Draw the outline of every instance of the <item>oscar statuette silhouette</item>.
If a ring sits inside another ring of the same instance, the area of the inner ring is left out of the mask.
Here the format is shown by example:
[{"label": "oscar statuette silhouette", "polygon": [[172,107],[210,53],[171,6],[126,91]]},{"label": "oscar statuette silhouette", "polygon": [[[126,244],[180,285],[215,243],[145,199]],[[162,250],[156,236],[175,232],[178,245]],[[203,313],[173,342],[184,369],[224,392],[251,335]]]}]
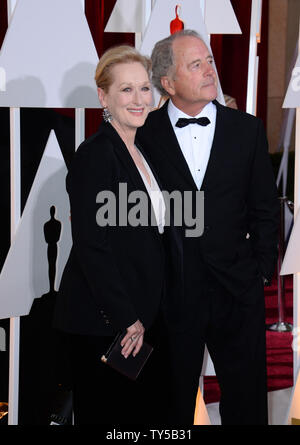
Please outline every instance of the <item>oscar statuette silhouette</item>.
[{"label": "oscar statuette silhouette", "polygon": [[55,207],[51,205],[50,212],[50,216],[51,216],[50,220],[45,223],[44,228],[44,232],[45,240],[48,245],[47,253],[48,263],[49,287],[49,294],[55,292],[55,287],[56,265],[58,249],[57,244],[60,238],[61,230],[61,222],[55,219]]},{"label": "oscar statuette silhouette", "polygon": [[58,292],[55,288],[55,281],[57,269],[56,265],[59,252],[59,247],[58,243],[61,237],[62,223],[55,218],[56,209],[54,205],[49,208],[50,217],[43,226],[44,241],[47,245],[47,255],[49,286],[49,291],[34,300],[29,315],[21,317],[20,374],[19,425],[49,425],[53,412],[58,407],[57,396],[61,389],[62,375],[68,374],[63,340],[53,328],[53,313]]}]

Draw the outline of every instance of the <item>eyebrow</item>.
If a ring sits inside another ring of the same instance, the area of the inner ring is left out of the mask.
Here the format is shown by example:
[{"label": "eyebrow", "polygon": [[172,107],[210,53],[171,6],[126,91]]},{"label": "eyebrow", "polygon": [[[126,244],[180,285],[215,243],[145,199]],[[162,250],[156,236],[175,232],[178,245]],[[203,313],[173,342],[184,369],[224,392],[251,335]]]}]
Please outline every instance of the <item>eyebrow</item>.
[{"label": "eyebrow", "polygon": [[[188,64],[188,66],[192,66],[194,64],[198,62],[201,62],[201,59],[197,59],[193,61]],[[204,58],[206,59],[204,60],[213,59],[213,57],[210,53],[209,55]]]},{"label": "eyebrow", "polygon": [[[131,82],[122,82],[119,86],[119,87],[126,86],[124,85],[129,86],[135,85]],[[152,83],[148,80],[147,80],[143,82],[142,81],[141,85],[149,84]]]}]

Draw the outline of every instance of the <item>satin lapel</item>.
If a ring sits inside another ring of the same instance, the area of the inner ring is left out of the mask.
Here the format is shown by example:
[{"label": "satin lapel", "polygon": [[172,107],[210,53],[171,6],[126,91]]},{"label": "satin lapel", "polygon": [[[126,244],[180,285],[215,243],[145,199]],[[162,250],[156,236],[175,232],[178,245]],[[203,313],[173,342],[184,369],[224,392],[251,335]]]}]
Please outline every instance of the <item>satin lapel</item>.
[{"label": "satin lapel", "polygon": [[214,178],[218,177],[219,171],[223,168],[224,164],[224,158],[228,155],[228,151],[226,149],[230,144],[229,140],[234,134],[234,128],[231,128],[231,122],[227,122],[225,110],[217,101],[213,101],[217,108],[215,132],[214,136],[210,155],[206,170],[202,184],[200,190],[208,190]]},{"label": "satin lapel", "polygon": [[[112,142],[116,153],[121,162],[124,166],[130,178],[134,184],[137,190],[140,190],[146,193],[150,201],[152,212],[154,212],[150,198],[147,190],[143,180],[127,148],[122,140],[118,134],[113,127],[109,124],[103,124],[102,128],[103,132],[107,135]],[[159,234],[157,226],[151,226],[151,215],[148,216],[149,225],[154,229],[157,234]]]},{"label": "satin lapel", "polygon": [[139,172],[127,148],[122,140],[118,134],[113,127],[109,124],[103,124],[102,130],[109,138],[112,142],[116,153],[118,157],[124,166],[130,178],[135,185],[137,190],[142,190],[147,192],[146,188]]},{"label": "satin lapel", "polygon": [[185,158],[179,145],[171,123],[168,114],[167,108],[168,100],[156,113],[156,119],[155,124],[156,128],[154,131],[156,138],[157,143],[162,147],[161,150],[178,171],[189,183],[192,188],[197,189],[197,187],[194,181]]}]

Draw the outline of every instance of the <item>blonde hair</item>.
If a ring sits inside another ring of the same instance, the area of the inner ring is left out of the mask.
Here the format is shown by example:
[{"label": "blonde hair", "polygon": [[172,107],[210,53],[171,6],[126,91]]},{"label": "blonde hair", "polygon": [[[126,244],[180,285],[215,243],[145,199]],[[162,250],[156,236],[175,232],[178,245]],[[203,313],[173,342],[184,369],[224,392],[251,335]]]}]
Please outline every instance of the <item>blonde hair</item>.
[{"label": "blonde hair", "polygon": [[111,48],[104,53],[100,59],[97,66],[95,74],[95,80],[97,87],[102,88],[106,93],[113,82],[113,77],[111,72],[111,68],[117,64],[139,62],[145,68],[150,78],[151,68],[151,60],[147,57],[140,54],[135,48],[128,45],[123,45]]}]

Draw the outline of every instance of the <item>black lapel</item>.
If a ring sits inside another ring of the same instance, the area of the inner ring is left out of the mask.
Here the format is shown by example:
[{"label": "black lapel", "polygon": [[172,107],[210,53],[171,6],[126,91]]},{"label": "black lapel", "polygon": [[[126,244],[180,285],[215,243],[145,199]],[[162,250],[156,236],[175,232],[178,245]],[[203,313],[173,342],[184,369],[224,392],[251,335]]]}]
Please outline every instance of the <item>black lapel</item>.
[{"label": "black lapel", "polygon": [[225,165],[224,160],[228,155],[228,151],[232,143],[229,141],[233,139],[236,132],[232,120],[227,118],[228,114],[226,111],[226,107],[220,104],[216,100],[212,102],[216,105],[217,109],[215,132],[212,145],[209,159],[203,181],[200,190],[208,190],[213,181],[218,177],[219,173]]},{"label": "black lapel", "polygon": [[[135,163],[130,154],[125,144],[115,129],[109,124],[103,122],[100,127],[100,130],[104,132],[112,142],[116,153],[120,160],[124,166],[130,178],[137,189],[147,193],[149,200],[153,214],[154,212],[150,197],[148,193],[147,189]],[[157,226],[152,226],[156,233],[159,234]],[[151,214],[148,214],[149,225],[151,225]]]},{"label": "black lapel", "polygon": [[[227,108],[216,101],[213,101],[217,108],[215,132],[210,155],[204,178],[200,190],[208,189],[223,167],[226,157],[234,139],[237,130],[232,120],[227,112]],[[197,187],[194,181],[184,156],[179,145],[168,115],[167,107],[168,101],[160,109],[154,112],[151,123],[151,129],[155,135],[156,141],[161,147],[161,151],[193,188],[197,190]]]},{"label": "black lapel", "polygon": [[188,182],[192,188],[197,189],[197,187],[195,183],[179,144],[168,115],[168,100],[160,109],[155,112],[155,126],[154,133],[155,133],[157,142],[161,145],[161,151],[175,167],[179,172]]},{"label": "black lapel", "polygon": [[138,190],[142,190],[147,192],[147,190],[140,174],[125,144],[115,129],[111,125],[107,123],[101,124],[101,129],[109,138],[112,141],[114,149],[118,157],[126,169],[132,181]]}]

